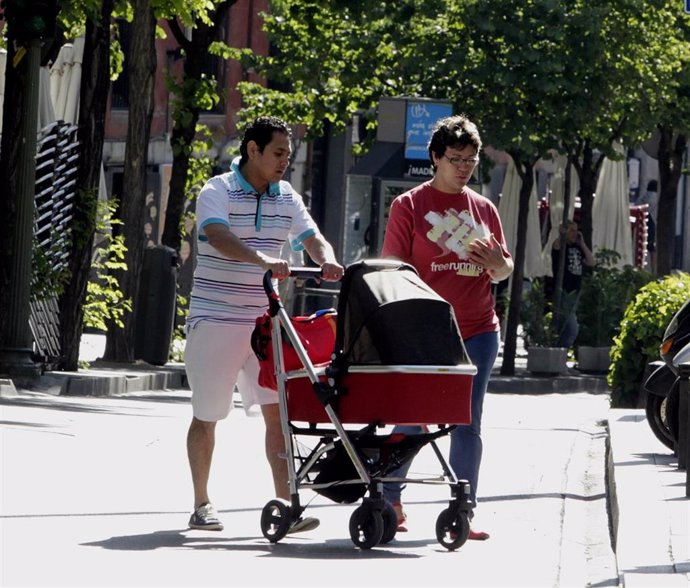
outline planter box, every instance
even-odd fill
[[[607,373],[610,365],[610,360],[609,356],[611,347],[609,346],[602,347],[578,346],[578,369],[582,371],[596,373]]]
[[[527,370],[533,373],[540,374],[562,374],[567,373],[567,348],[535,347],[529,347],[527,351]]]

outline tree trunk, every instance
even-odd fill
[[[554,285],[553,305],[554,319],[557,312],[560,316],[562,291],[566,257],[566,236],[565,231],[559,231],[559,241],[558,260],[556,270],[553,276]],[[570,191],[572,168],[571,156],[567,156],[564,180],[564,188],[563,211],[561,224],[565,229],[569,220],[568,215],[571,197]],[[552,252],[553,243],[548,244],[550,253]]]
[[[515,156],[511,154],[515,162],[516,168],[522,180],[522,184],[520,189],[516,247],[513,253],[514,263],[514,269],[511,279],[510,297],[503,353],[503,359],[500,374],[510,376],[515,374],[515,358],[517,347],[517,332],[521,313],[525,255],[526,251],[528,215],[533,183],[533,163],[526,161],[521,161]]]
[[[582,151],[581,164],[578,169],[580,185],[578,195],[580,199],[580,217],[579,228],[588,247],[592,248],[593,223],[592,214],[598,167],[594,165],[593,159],[594,155],[592,150],[587,144]]]
[[[60,315],[60,347],[63,358],[62,367],[67,370],[76,370],[78,366],[80,342],[83,329],[83,309],[91,265],[91,257],[96,218],[98,193],[100,181],[107,101],[110,82],[110,24],[115,0],[102,0],[99,23],[89,19],[86,23],[85,42],[80,93],[79,128],[80,153],[73,221],[72,243],[69,260],[69,270],[71,278],[67,283],[59,301]]]
[[[658,155],[659,183],[660,183],[656,230],[656,239],[657,255],[656,259],[657,275],[664,276],[670,273],[674,265],[675,241],[675,222],[677,202],[677,193],[682,167],[682,158],[688,136],[677,134],[674,140],[673,128],[659,126],[660,135]]]
[[[7,331],[11,319],[4,310],[10,307],[9,297],[12,295],[11,278],[13,259],[17,254],[15,249],[17,245],[17,196],[19,189],[19,174],[20,140],[22,120],[17,114],[21,111],[21,105],[24,99],[23,94],[26,90],[24,80],[24,68],[11,67],[17,53],[13,43],[9,43],[5,72],[0,72],[5,78],[4,104],[0,153],[0,218],[0,310],[0,349],[12,340]]]
[[[165,214],[164,230],[161,240],[162,244],[172,248],[179,253],[181,244],[181,223],[185,208],[187,175],[191,153],[190,148],[196,133],[196,127],[201,109],[194,101],[193,93],[183,91],[182,95],[186,100],[175,105],[176,110],[183,109],[187,116],[175,118],[171,138],[171,144],[174,155],[169,186],[169,194]],[[204,59],[212,42],[221,40],[222,28],[221,23],[226,23],[229,10],[238,0],[226,0],[217,6],[215,13],[209,13],[210,18],[214,25],[210,27],[201,22],[193,29],[191,41],[186,39],[176,20],[169,21],[171,30],[185,52],[184,77],[180,84],[201,80],[204,64]]]
[[[169,195],[165,215],[164,229],[161,240],[162,244],[172,248],[179,253],[182,239],[181,228],[181,223],[184,212],[186,199],[186,185],[189,166],[189,154],[183,149],[176,149],[175,146],[191,145],[196,132],[196,124],[199,118],[199,109],[190,109],[190,119],[188,124],[175,124],[171,136],[171,144],[173,148],[173,158],[169,188]]]
[[[148,150],[154,105],[154,88],[156,65],[155,32],[156,20],[149,0],[133,0],[134,14],[130,55],[125,56],[130,90],[130,98],[122,194],[118,209],[119,216],[122,221],[122,231],[127,249],[125,256],[126,270],[118,270],[115,275],[126,299],[132,299],[134,312],[125,314],[123,318],[124,328],[120,328],[112,322],[108,324],[104,359],[128,362],[134,360],[134,342],[139,286],[145,244],[144,215],[147,187],[147,172]]]

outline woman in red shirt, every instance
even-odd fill
[[[435,174],[431,180],[400,195],[392,202],[381,256],[401,260],[414,266],[423,280],[452,305],[469,357],[478,370],[472,389],[472,424],[459,426],[452,432],[449,461],[458,479],[470,481],[470,498],[474,508],[482,453],[481,424],[483,400],[500,344],[499,323],[491,288],[493,283],[506,279],[513,270],[512,257],[507,250],[498,211],[491,201],[466,186],[478,162],[482,142],[477,128],[467,117],[460,115],[438,120],[429,145],[429,155]],[[401,484],[386,484],[384,490],[385,498],[393,504],[398,516],[398,531],[406,531],[406,516],[401,504]],[[469,539],[482,540],[489,538],[488,533],[471,530]],[[417,427],[397,427],[396,432],[418,433]],[[394,475],[406,477],[409,462]]]

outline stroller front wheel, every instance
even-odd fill
[[[397,514],[393,506],[390,502],[386,501],[382,513],[382,517],[384,525],[383,535],[380,542],[382,544],[388,543],[396,537],[398,522]]]
[[[275,499],[270,501],[264,506],[261,516],[261,529],[264,537],[273,543],[276,543],[286,536],[291,524],[291,505],[280,499]]]
[[[436,533],[437,539],[442,546],[451,551],[456,550],[468,540],[470,528],[469,519],[467,513],[463,511],[459,511],[449,508],[447,508],[439,514],[436,524]]]
[[[363,549],[370,549],[380,543],[384,532],[384,522],[381,512],[364,505],[363,505],[354,510],[350,518],[349,529],[351,538],[356,547]]]

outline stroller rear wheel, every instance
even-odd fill
[[[467,513],[450,508],[447,508],[439,514],[436,524],[436,533],[437,539],[442,546],[451,551],[456,550],[468,540],[470,528],[469,519]]]
[[[383,537],[384,531],[384,521],[381,512],[371,508],[369,505],[363,505],[354,510],[350,518],[349,529],[351,538],[356,547],[363,549],[370,549],[380,543]]]
[[[276,543],[286,536],[292,521],[292,509],[290,504],[280,499],[275,499],[270,501],[264,506],[261,516],[261,529],[264,537],[271,542]]]

